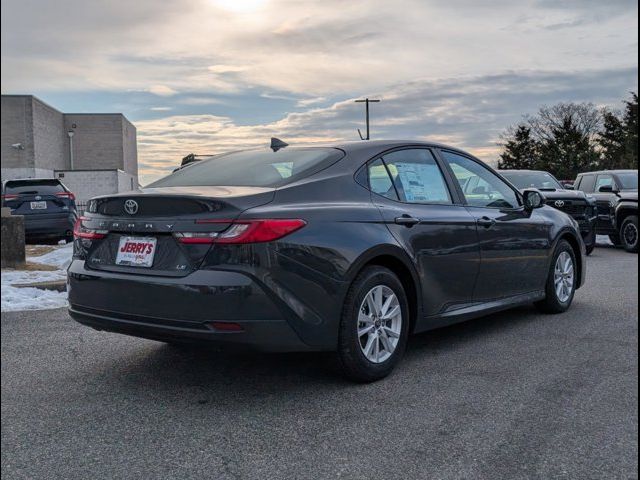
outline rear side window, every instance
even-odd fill
[[[389,198],[399,198],[401,202],[411,203],[434,204],[451,204],[452,202],[445,180],[431,152],[425,149],[405,149],[386,154],[382,157],[384,165],[378,160],[370,165],[370,183],[373,191]],[[372,169],[379,168],[378,165],[385,166],[390,178],[385,181],[372,179]],[[386,193],[381,192],[388,187]]]
[[[590,193],[594,192],[595,182],[595,175],[584,175],[581,180],[579,184],[579,190],[585,192]]]
[[[216,156],[190,165],[171,174],[147,186],[150,187],[201,186],[241,186],[264,187],[277,187],[315,173],[343,158],[344,154],[341,150],[330,148],[294,148],[288,147],[274,152],[267,149],[242,151]]]
[[[386,167],[382,161],[382,159],[377,159],[369,164],[368,170],[369,176],[369,183],[371,191],[377,194],[393,200],[398,200],[397,192],[392,182]]]
[[[9,181],[5,184],[5,194],[27,194],[50,195],[65,191],[65,190],[61,183],[57,180],[51,179],[53,180],[44,179],[46,180],[31,180]]]

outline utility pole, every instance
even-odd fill
[[[374,99],[364,98],[366,99],[355,100],[356,103],[365,103],[366,119],[366,137],[362,136],[360,129],[358,129],[359,137],[360,135],[361,140],[370,140],[370,131],[369,108],[369,102],[376,103],[381,101],[378,99]]]
[[[70,170],[74,170],[74,156],[73,141],[73,137],[75,133],[74,129],[70,129],[67,133],[69,138],[69,150],[70,166]]]

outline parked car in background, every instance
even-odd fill
[[[549,172],[532,170],[501,170],[500,173],[515,186],[522,191],[532,188],[540,190],[544,195],[546,204],[563,212],[574,218],[579,224],[580,232],[585,243],[587,255],[591,254],[596,245],[596,237],[597,209],[596,200],[592,197],[587,196],[584,192],[565,189],[563,185]]]
[[[57,179],[16,179],[3,182],[2,187],[2,206],[10,208],[13,215],[24,215],[26,241],[56,241],[64,239],[70,242],[73,240],[73,227],[77,217],[75,198],[74,194],[63,184]]]
[[[336,350],[348,377],[358,381],[372,381],[388,375],[403,355],[408,335],[532,302],[548,314],[567,311],[585,278],[585,247],[575,220],[545,204],[538,190],[520,192],[484,163],[461,150],[426,142],[369,141],[323,147],[256,149],[225,154],[197,162],[135,192],[93,198],[76,224],[73,260],[68,270],[70,314],[74,319],[93,328],[170,342],[196,341],[277,351]],[[478,184],[471,194],[462,189],[469,181]]]
[[[638,170],[609,170],[603,171],[582,173],[577,176],[575,183],[575,189],[595,197],[598,203],[598,213],[597,234],[608,235],[614,245],[622,245],[628,252],[638,253]]]

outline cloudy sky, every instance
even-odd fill
[[[349,0],[296,1],[292,0],[96,0],[88,2],[65,0],[2,0],[2,93],[32,93],[65,112],[123,112],[137,127],[142,184],[173,168],[186,153],[214,153],[232,148],[263,144],[273,135],[297,143],[358,138],[356,130],[363,122],[363,106],[352,101],[365,95],[383,100],[372,108],[373,138],[428,138],[462,147],[491,163],[497,159],[499,132],[525,114],[535,112],[540,105],[564,101],[586,101],[618,108],[630,90],[638,91],[638,8],[635,0]]]

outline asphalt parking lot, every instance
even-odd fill
[[[528,307],[412,337],[405,360],[392,377],[372,385],[353,385],[342,379],[331,354],[231,354],[174,348],[163,344],[95,331],[72,322],[64,310],[2,314],[2,478],[144,478],[283,479],[287,478],[482,479],[637,479],[638,339],[638,256],[609,248],[598,248],[589,260],[588,284],[578,292],[573,309],[561,316],[545,316]]]

